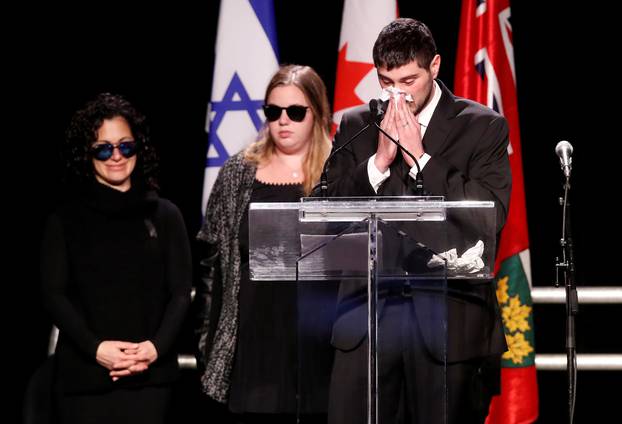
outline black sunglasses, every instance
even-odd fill
[[[108,142],[97,144],[91,147],[90,152],[94,159],[101,161],[105,161],[111,158],[113,154],[115,148],[117,148],[122,156],[126,158],[129,158],[135,155],[137,150],[137,143],[134,141],[125,141],[114,145]]]
[[[269,122],[273,122],[279,119],[281,115],[283,110],[285,110],[289,119],[295,122],[301,122],[305,119],[306,112],[309,107],[305,106],[297,105],[291,105],[287,107],[282,107],[271,104],[263,105],[264,114]]]

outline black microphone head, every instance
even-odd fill
[[[374,98],[369,101],[369,108],[372,115],[374,116],[377,114],[378,110],[378,104],[379,100]]]
[[[387,102],[384,102],[378,99],[370,99],[369,106],[370,110],[372,119],[375,119],[376,122],[380,122],[382,120],[388,104]]]

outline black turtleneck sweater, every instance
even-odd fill
[[[158,198],[154,192],[133,188],[126,192],[121,192],[95,182],[80,198],[65,204],[48,219],[42,245],[41,268],[44,300],[60,332],[56,353],[60,387],[64,392],[79,393],[110,390],[116,387],[131,387],[169,383],[175,379],[178,373],[174,343],[185,316],[190,299],[191,277],[190,248],[184,223],[178,208],[167,200]],[[99,344],[106,340],[141,342],[149,339],[157,349],[158,358],[146,372],[135,376],[125,377],[113,383],[108,370],[96,362],[96,351]]]

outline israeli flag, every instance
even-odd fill
[[[208,135],[208,147],[203,189],[202,213],[204,214],[209,195],[220,168],[230,156],[238,152],[255,140],[264,120],[261,108],[266,88],[272,76],[278,68],[278,54],[273,0],[222,0],[220,6],[211,99],[206,118],[206,131]]]

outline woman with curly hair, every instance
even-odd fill
[[[204,266],[212,265],[214,279],[205,279],[208,286],[205,290],[198,290],[199,298],[205,296],[199,344],[201,364],[204,369],[201,378],[203,391],[212,399],[227,405],[236,423],[295,422],[292,415],[298,411],[317,412],[306,407],[308,397],[298,403],[297,346],[300,340],[297,325],[302,288],[290,283],[250,282],[249,271],[248,209],[251,202],[293,202],[310,193],[319,180],[323,165],[331,149],[329,134],[330,112],[325,86],[318,74],[309,66],[287,65],[280,68],[272,78],[266,90],[264,110],[267,121],[257,141],[228,160],[220,171],[208,201],[204,224],[197,237],[206,247]],[[332,354],[326,336],[326,355]]]
[[[77,193],[60,206],[48,219],[42,243],[41,270],[44,301],[60,333],[55,354],[56,364],[55,390],[60,423],[139,422],[164,423],[172,392],[171,385],[178,375],[177,356],[173,348],[190,300],[191,264],[189,244],[183,219],[176,206],[156,194],[156,155],[150,143],[144,117],[123,97],[106,93],[99,95],[74,114],[66,134],[65,153],[66,172]]]

